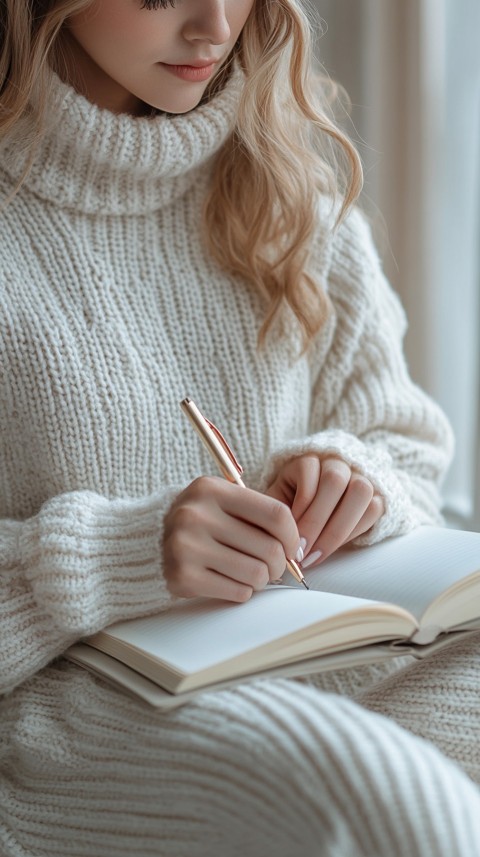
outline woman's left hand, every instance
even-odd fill
[[[386,510],[382,497],[375,493],[372,483],[365,477],[354,470],[341,458],[330,456],[324,458],[310,454],[292,459],[282,466],[275,479],[266,490],[266,494],[282,501],[290,507],[300,535],[303,539],[304,568],[322,561],[340,547],[369,530]]]

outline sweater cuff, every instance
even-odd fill
[[[330,455],[340,457],[354,470],[369,479],[374,487],[374,491],[384,499],[385,512],[368,533],[354,540],[351,544],[360,545],[372,544],[388,537],[405,533],[418,525],[417,516],[409,495],[402,483],[394,472],[391,457],[385,450],[367,445],[353,435],[338,429],[330,429],[310,436],[300,441],[292,441],[286,444],[268,460],[260,477],[259,491],[264,492],[273,481],[280,467],[293,458],[305,455],[316,454],[323,458]]]
[[[114,622],[165,609],[179,599],[167,591],[162,566],[163,519],[174,498],[182,488],[177,486],[146,498],[134,499],[109,499],[90,491],[81,491],[60,495],[46,502],[37,515],[20,525],[17,531],[17,555],[36,602],[58,629],[75,637],[89,635]]]

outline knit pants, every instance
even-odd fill
[[[468,776],[431,744],[411,732],[433,739],[480,781],[478,738],[478,677],[475,666],[480,650],[480,635],[359,692],[364,705],[294,680],[259,681],[228,691],[201,694],[194,702],[168,713],[160,713],[120,693],[76,667],[62,662],[39,673],[0,704],[0,855],[6,857],[237,857],[435,857],[474,857],[480,853],[480,791]]]

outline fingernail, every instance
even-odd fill
[[[312,565],[322,557],[322,551],[318,550],[310,554],[307,559],[302,562],[302,568],[304,569]]]
[[[300,538],[300,543],[299,548],[295,557],[295,558],[297,562],[301,562],[303,560],[304,556],[304,552],[307,544],[307,540],[303,537]]]

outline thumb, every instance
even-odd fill
[[[277,477],[274,482],[270,484],[264,492],[266,496],[279,500],[290,507],[291,507],[292,498],[291,493],[286,493],[282,480]]]

